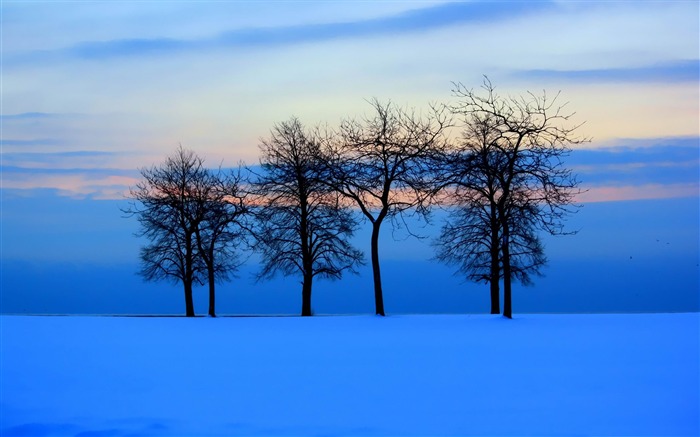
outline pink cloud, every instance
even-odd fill
[[[576,201],[584,203],[652,199],[658,199],[700,196],[700,186],[697,182],[687,184],[670,184],[666,185],[658,184],[652,184],[629,186],[593,187],[578,196]]]
[[[89,196],[94,199],[106,200],[113,199],[123,199],[128,192],[129,186],[135,185],[139,180],[126,176],[110,175],[98,178],[91,177],[81,174],[51,175],[32,175],[15,176],[11,178],[3,178],[2,187],[8,189],[30,190],[35,189],[54,189],[62,196],[81,199]]]

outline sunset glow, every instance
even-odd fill
[[[487,75],[501,96],[555,94],[580,127],[576,134],[591,141],[576,146],[561,164],[575,174],[584,192],[575,199],[585,206],[572,219],[572,229],[584,228],[590,234],[552,240],[551,274],[578,253],[572,272],[579,275],[590,260],[616,260],[589,270],[623,269],[615,262],[637,260],[637,253],[660,255],[642,244],[652,235],[669,236],[669,248],[684,248],[673,254],[688,265],[665,258],[656,260],[660,270],[653,277],[666,279],[683,264],[681,291],[697,285],[700,187],[700,3],[691,0],[651,1],[348,1],[310,2],[172,1],[0,1],[2,100],[0,110],[0,158],[2,209],[2,259],[5,267],[3,288],[14,291],[15,312],[31,306],[21,298],[23,276],[54,278],[52,273],[31,273],[39,264],[49,272],[67,263],[89,273],[95,261],[123,270],[100,276],[133,280],[142,241],[134,237],[137,221],[121,218],[128,189],[139,181],[139,170],[162,163],[179,145],[196,152],[210,168],[234,169],[240,164],[259,166],[259,144],[275,124],[296,116],[307,128],[322,124],[337,129],[342,119],[359,119],[372,112],[371,98],[422,111],[432,104],[452,104],[455,81],[478,90]],[[426,279],[438,276],[428,240],[404,241],[388,232],[382,250],[393,260],[421,260],[414,269],[397,264],[395,282],[420,283],[420,278],[406,279],[411,272]],[[120,306],[149,294],[151,285],[138,282],[120,287]],[[450,277],[452,271],[442,270],[443,285],[425,284],[421,291],[439,289],[463,291],[463,278]],[[436,218],[424,230],[427,238],[435,235],[442,224],[443,211],[436,211]],[[649,284],[652,270],[629,263],[628,268]],[[80,295],[87,281],[64,279]],[[357,237],[362,251],[368,228],[364,221]],[[681,210],[673,224],[659,215]],[[450,136],[459,139],[460,127],[457,119]],[[363,289],[346,283],[332,287]],[[272,299],[260,293],[249,299]],[[287,283],[269,288],[285,291]],[[246,268],[255,271],[255,257]],[[449,302],[434,311],[453,308]],[[608,243],[619,235],[623,243]]]

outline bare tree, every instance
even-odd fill
[[[209,299],[208,316],[216,317],[216,298],[215,285],[217,281],[229,279],[229,274],[237,269],[241,264],[237,249],[244,243],[247,225],[244,221],[249,209],[246,200],[247,194],[243,189],[244,179],[239,169],[225,176],[220,170],[216,173],[207,170],[201,183],[193,185],[193,199],[197,204],[196,214],[201,220],[195,231],[198,253],[207,271],[207,277],[209,292]]]
[[[167,158],[164,164],[139,170],[143,180],[130,190],[131,205],[123,211],[131,216],[136,215],[141,226],[138,236],[145,237],[151,242],[140,250],[142,266],[140,273],[146,280],[158,280],[165,279],[182,282],[184,288],[186,316],[191,317],[195,316],[192,291],[194,281],[201,282],[204,268],[196,250],[195,232],[199,224],[193,217],[196,208],[191,199],[191,189],[195,180],[201,179],[205,173],[202,160],[191,151],[185,150],[180,146],[174,155]]]
[[[339,193],[356,204],[366,219],[372,224],[371,243],[371,254],[376,314],[385,316],[379,258],[379,237],[381,226],[389,218],[395,226],[405,213],[416,213],[426,218],[430,196],[434,191],[428,163],[445,144],[443,134],[450,121],[449,114],[443,110],[432,107],[430,113],[424,116],[413,110],[403,109],[391,103],[381,103],[375,99],[370,102],[374,111],[374,115],[358,120],[346,120],[341,123],[338,140],[325,141],[324,154],[328,176],[324,179]]]
[[[464,121],[461,141],[448,153],[440,155],[435,163],[438,184],[442,189],[447,188],[444,198],[450,210],[449,220],[444,225],[440,235],[433,243],[437,250],[437,259],[448,264],[457,265],[459,271],[475,282],[486,282],[490,284],[491,314],[500,314],[500,223],[498,217],[496,200],[498,195],[497,177],[492,169],[498,167],[498,156],[492,152],[491,144],[498,135],[492,120],[474,115]]]
[[[285,275],[302,274],[302,316],[312,316],[311,301],[312,285],[315,277],[338,279],[346,269],[355,273],[355,267],[362,262],[362,253],[351,246],[348,240],[356,229],[357,224],[350,210],[341,204],[339,196],[321,181],[320,143],[314,135],[306,131],[297,118],[273,126],[270,137],[261,141],[261,162],[263,173],[254,184],[259,200],[256,235],[257,249],[262,254],[263,266],[259,278],[268,278],[279,272]]]
[[[443,226],[440,234],[433,243],[437,253],[436,258],[449,265],[455,265],[459,273],[463,274],[471,281],[488,283],[490,287],[491,314],[500,314],[500,290],[499,283],[503,276],[501,253],[501,234],[497,214],[492,204],[481,204],[451,205],[448,220]],[[511,270],[514,277],[524,285],[532,285],[532,275],[541,276],[541,269],[546,263],[543,246],[533,226],[527,227],[527,222],[514,220],[516,225],[510,227],[516,231],[511,231]]]
[[[463,147],[458,152],[457,171],[453,165],[452,173],[458,185],[464,189],[462,198],[470,205],[485,205],[488,211],[479,222],[489,237],[488,243],[490,268],[489,281],[492,287],[492,298],[497,275],[503,278],[504,292],[503,316],[512,317],[512,277],[528,282],[530,273],[537,273],[544,260],[543,250],[535,230],[540,229],[552,234],[564,234],[564,218],[577,209],[573,199],[580,191],[576,177],[564,165],[563,160],[570,152],[572,146],[588,140],[574,136],[580,125],[570,125],[570,120],[574,114],[565,112],[565,105],[557,104],[558,94],[550,100],[544,92],[541,96],[529,93],[521,97],[500,97],[489,80],[485,79],[482,89],[486,94],[481,96],[457,82],[453,91],[459,102],[450,109],[462,118],[465,126]],[[497,236],[499,252],[494,249]]]
[[[501,135],[496,122],[492,117],[473,114],[464,121],[461,139],[450,153],[442,155],[435,166],[440,186],[448,188],[443,196],[450,212],[448,220],[442,228],[440,236],[433,242],[437,252],[437,259],[448,264],[457,266],[459,272],[465,275],[469,280],[488,283],[490,287],[491,314],[500,314],[500,281],[503,277],[501,251],[502,228],[498,211],[498,204],[501,194],[498,175],[506,170],[507,160],[495,145]],[[517,248],[517,253],[511,253],[512,272],[522,284],[531,284],[531,275],[540,275],[540,269],[547,262],[532,219],[538,213],[523,207],[517,215],[514,210],[510,215],[518,220],[511,220],[511,245]],[[510,210],[518,207],[512,200],[509,204]]]
[[[185,297],[186,317],[195,316],[192,291],[195,283],[203,284],[208,277],[210,290],[210,315],[215,315],[214,281],[219,278],[223,279],[237,266],[232,257],[233,252],[230,226],[239,218],[242,206],[235,199],[238,180],[234,178],[222,178],[204,167],[204,160],[192,152],[181,147],[161,165],[139,170],[143,180],[130,190],[131,203],[123,211],[129,216],[136,216],[141,226],[138,236],[147,238],[150,242],[140,250],[142,266],[140,273],[146,280],[170,280],[183,283]]]

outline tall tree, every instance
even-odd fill
[[[477,115],[466,119],[462,128],[462,137],[450,152],[439,156],[436,162],[436,174],[441,188],[448,187],[447,196],[443,196],[450,208],[449,220],[443,227],[440,235],[433,243],[437,250],[437,259],[448,264],[457,265],[459,271],[475,282],[485,282],[490,284],[491,314],[500,314],[500,226],[497,213],[496,199],[498,191],[497,179],[492,169],[498,165],[498,156],[492,152],[491,144],[498,135],[498,131],[492,128],[493,122],[487,118],[480,119]]]
[[[576,211],[575,197],[580,191],[578,181],[562,160],[570,153],[571,147],[588,140],[575,135],[580,125],[571,125],[573,114],[565,111],[565,104],[557,104],[558,94],[550,100],[545,93],[538,95],[530,93],[520,97],[502,97],[498,95],[490,81],[485,79],[482,88],[485,95],[481,95],[459,83],[455,84],[454,94],[459,102],[451,107],[452,111],[462,118],[465,128],[463,147],[457,153],[457,170],[453,167],[452,174],[457,176],[456,185],[464,188],[464,200],[471,206],[482,205],[488,212],[480,214],[481,229],[487,234],[490,268],[489,278],[492,294],[492,310],[494,290],[497,294],[497,278],[502,277],[504,292],[503,315],[512,318],[512,277],[527,283],[531,273],[537,274],[545,260],[542,245],[536,233],[537,229],[553,234],[564,234],[564,221],[567,215]]]
[[[458,271],[472,281],[489,283],[490,287],[491,314],[500,314],[500,281],[503,277],[501,250],[502,228],[498,210],[498,203],[501,195],[498,174],[506,170],[507,160],[495,145],[501,135],[496,122],[492,117],[473,114],[463,121],[461,138],[450,153],[441,156],[437,166],[436,173],[442,187],[449,187],[443,196],[449,206],[450,213],[447,221],[442,228],[440,236],[432,243],[436,248],[438,260],[458,267]],[[537,213],[524,207],[517,215],[519,220],[511,220],[511,244],[518,249],[511,257],[512,272],[522,284],[531,284],[531,275],[540,275],[540,269],[546,262],[542,247],[531,219]],[[518,206],[511,201],[508,208],[513,209]]]
[[[285,275],[302,274],[302,316],[312,316],[311,297],[314,277],[339,279],[345,269],[354,272],[356,266],[362,262],[362,253],[352,247],[348,241],[357,227],[351,211],[341,203],[339,197],[321,179],[320,145],[316,136],[306,130],[297,118],[273,126],[270,137],[261,141],[261,164],[263,171],[253,185],[258,196],[256,246],[262,256],[263,266],[259,278],[268,278],[279,272]]]
[[[413,110],[400,108],[390,102],[382,103],[375,99],[370,102],[374,115],[357,120],[346,120],[341,123],[337,140],[325,141],[324,156],[328,176],[325,180],[339,193],[356,204],[364,216],[372,224],[371,243],[371,253],[376,315],[385,315],[379,256],[379,237],[382,224],[387,220],[402,219],[404,213],[411,212],[426,217],[433,184],[428,164],[445,144],[444,132],[450,121],[449,113],[435,107],[426,115],[422,115]]]

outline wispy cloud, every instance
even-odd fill
[[[4,60],[6,65],[52,61],[67,58],[90,60],[101,60],[120,57],[149,56],[217,49],[273,47],[305,43],[421,32],[470,23],[496,22],[553,8],[555,3],[547,1],[530,2],[524,1],[501,2],[479,1],[448,3],[409,11],[385,17],[355,21],[289,26],[249,28],[232,30],[210,37],[195,39],[173,38],[146,38],[118,39],[103,41],[86,41],[62,49],[25,51],[5,53]]]
[[[26,112],[0,115],[0,123],[4,132],[0,140],[0,147],[15,147],[21,150],[29,149],[35,146],[66,146],[70,142],[70,134],[78,131],[79,123],[84,123],[86,119],[85,115],[74,113]]]
[[[4,114],[0,115],[0,120],[26,120],[43,119],[55,117],[58,115],[56,114],[41,112],[24,112],[26,113],[12,114]]]
[[[0,154],[1,163],[0,172],[3,189],[22,193],[24,197],[40,193],[44,190],[52,190],[57,195],[75,198],[110,199],[122,199],[129,187],[137,182],[139,177],[138,170],[132,167],[116,168],[119,162],[131,158],[127,153],[84,150],[83,151],[35,152],[7,152]]]
[[[642,147],[634,147],[635,140],[628,140],[627,145],[607,148],[574,151],[567,162],[587,185],[633,185],[654,184],[697,183],[700,169],[700,138],[691,139],[687,138],[662,138],[656,140],[656,145],[646,145]]]
[[[42,153],[32,152],[8,152],[0,154],[4,166],[32,168],[55,168],[59,166],[62,168],[82,168],[94,166],[96,161],[103,162],[110,162],[120,153],[103,151],[70,151],[66,152],[46,152]]]
[[[648,138],[618,138],[607,141],[600,145],[601,149],[605,149],[621,151],[630,151],[635,150],[642,153],[644,148],[657,148],[661,147],[668,148],[700,148],[700,137],[696,136],[674,136],[670,137]]]
[[[589,190],[578,200],[588,202],[696,196],[700,186],[700,138],[678,137],[680,138],[636,139],[619,140],[617,146],[585,150],[575,150],[565,163],[581,178],[583,188]]]
[[[48,138],[41,138],[39,139],[31,139],[27,140],[23,139],[0,139],[0,146],[38,146],[42,145],[51,146],[60,145],[64,142],[58,139]]]
[[[637,140],[629,139],[614,147],[573,151],[566,163],[582,181],[582,187],[588,191],[578,199],[583,202],[627,200],[693,196],[697,195],[700,183],[700,138],[681,137]],[[3,188],[21,190],[55,189],[59,195],[82,198],[122,198],[130,186],[138,182],[139,176],[137,168],[115,168],[114,164],[119,153],[94,151],[35,153],[6,153],[2,155],[4,165],[1,169]]]
[[[560,80],[574,82],[592,83],[597,82],[662,82],[666,83],[673,82],[700,82],[700,60],[694,59],[692,60],[681,60],[638,67],[624,68],[591,69],[577,70],[558,70],[546,69],[528,70],[517,72],[516,76],[532,80],[545,81]]]
[[[137,172],[118,169],[47,169],[12,167],[1,167],[0,171],[2,175],[2,190],[21,191],[25,196],[45,192],[45,190],[52,190],[60,196],[83,199],[83,198],[100,199],[123,199],[130,186],[138,182]]]
[[[696,197],[700,196],[700,186],[696,183],[687,183],[683,184],[652,184],[638,185],[616,186],[607,186],[591,187],[585,192],[577,196],[577,201],[582,203],[605,202],[636,200],[661,199],[692,197]]]

